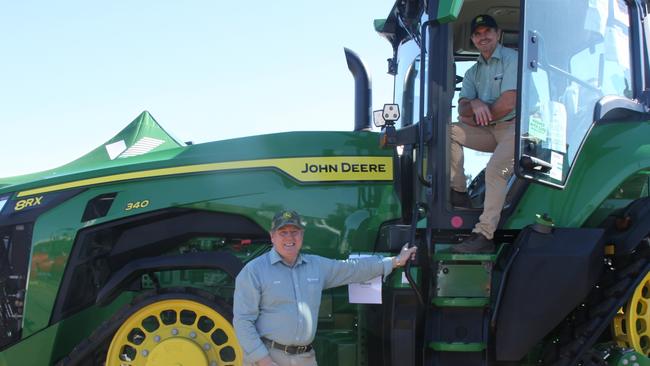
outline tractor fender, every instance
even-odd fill
[[[151,257],[136,260],[129,263],[113,274],[98,293],[95,303],[100,306],[105,306],[111,302],[135,280],[142,275],[150,272],[172,270],[205,269],[215,269],[222,270],[234,279],[243,267],[243,262],[232,254],[227,252],[199,252],[179,255]]]
[[[616,255],[623,255],[629,254],[635,250],[639,243],[650,231],[650,197],[633,201],[616,216],[620,219],[628,221],[630,226],[623,230],[617,229],[616,224],[610,223],[605,235],[608,243],[614,243],[616,247]]]
[[[497,314],[495,346],[497,361],[519,361],[577,306],[584,300],[602,273],[603,267],[603,229],[595,228],[554,228],[549,234],[536,231],[534,227],[526,227],[519,235],[513,245],[519,250],[505,281],[502,300]]]

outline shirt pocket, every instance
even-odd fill
[[[288,303],[295,302],[294,292],[291,279],[286,276],[271,274],[269,274],[264,277],[262,301],[265,305],[278,305]]]
[[[495,102],[498,99],[501,94],[501,87],[503,79],[503,73],[499,73],[490,79],[490,87],[491,95],[494,99]]]
[[[308,282],[306,285],[306,291],[310,299],[319,298],[321,293],[323,290],[322,286],[320,282]]]
[[[315,268],[311,268],[304,273],[304,277],[303,286],[305,286],[305,290],[310,299],[319,298],[321,293],[323,289],[323,279],[319,271]]]

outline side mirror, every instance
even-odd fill
[[[400,118],[399,105],[397,104],[385,104],[383,110],[377,110],[373,112],[373,121],[376,127],[383,127],[387,125],[392,126]]]

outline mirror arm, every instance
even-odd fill
[[[414,145],[418,141],[419,129],[418,123],[414,125],[410,125],[401,129],[397,130],[394,126],[387,126],[380,134],[380,141],[382,141],[382,147],[393,146],[410,145]]]

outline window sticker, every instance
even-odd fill
[[[550,107],[551,111],[550,132],[550,149],[563,153],[566,153],[567,136],[567,113],[564,105],[558,102],[552,101]]]
[[[542,116],[539,114],[534,114],[529,117],[529,136],[535,138],[539,139],[543,141],[547,139],[547,127]]]
[[[551,165],[552,167],[548,175],[553,179],[560,181],[562,181],[563,169],[563,165],[564,155],[553,151],[551,154]]]

